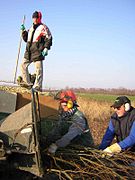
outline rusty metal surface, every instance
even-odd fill
[[[6,118],[5,119],[2,123],[0,127],[0,136],[2,140],[3,140],[7,147],[8,146],[12,146],[13,143],[15,148],[19,150],[23,150],[27,152],[31,152],[35,150],[34,149],[32,146],[32,140],[31,136],[32,132],[32,116],[31,103],[30,103],[17,111],[11,114]]]
[[[40,95],[39,96],[39,102],[40,110],[40,114],[42,118],[45,118],[49,116],[53,116],[57,119],[58,119],[58,115],[59,103],[56,99],[55,101],[54,98],[50,96]],[[20,109],[22,107],[27,104],[31,102],[31,94],[29,93],[17,93],[17,99],[16,106],[16,110]]]
[[[24,126],[24,125],[28,123],[32,123],[32,118],[31,103],[28,104],[17,111],[9,115],[6,119],[2,124],[0,128],[1,133],[2,132],[4,131],[4,132],[8,131],[17,130]]]
[[[0,91],[0,112],[9,113],[11,113],[15,112],[16,106],[17,93],[11,93],[4,91]]]

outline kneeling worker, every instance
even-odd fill
[[[119,96],[121,97],[117,97],[117,98],[112,106],[110,106],[114,108],[115,112],[111,117],[110,122],[102,141],[100,147],[99,145],[99,149],[103,150],[103,153],[107,155],[112,156],[113,154],[121,152],[123,150],[129,150],[135,152],[135,108],[132,107],[131,104],[130,100],[125,96]],[[117,142],[112,145],[111,144],[114,138],[115,136],[117,140]]]
[[[78,110],[78,105],[76,101],[76,97],[73,91],[69,90],[61,92],[60,97],[60,108],[59,112],[60,118],[58,123],[56,127],[52,130],[48,136],[52,144],[49,146],[48,151],[50,153],[55,154],[55,153],[58,148],[65,147],[72,144],[73,145],[91,146],[93,145],[93,140],[90,131],[87,121],[87,120],[83,114],[83,113]]]

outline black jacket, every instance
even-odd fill
[[[49,51],[52,44],[52,36],[50,31],[48,27],[45,25],[41,23],[41,24],[36,25],[32,24],[34,25],[28,30],[30,31],[24,31],[22,32],[22,36],[24,41],[27,42],[26,49],[24,56],[24,58],[28,59],[30,61],[37,61],[44,60],[44,57],[42,56],[42,52],[46,47]]]
[[[119,117],[118,117],[116,113],[113,114],[111,118],[115,133],[117,140],[117,142],[119,142],[123,140],[128,136],[129,136],[130,131],[134,121],[135,121],[135,108],[131,107],[131,109],[127,112],[123,115],[125,116]],[[135,149],[135,146],[132,148]]]

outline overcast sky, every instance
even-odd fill
[[[0,79],[9,80],[13,80],[14,76],[14,72],[20,37],[20,26],[22,21],[23,15],[26,15],[26,19],[25,23],[26,29],[29,29],[32,24],[32,18],[31,20],[32,13],[36,10],[41,11],[43,15],[42,21],[47,24],[51,31],[53,36],[53,45],[44,63],[44,80],[43,87],[52,88],[76,87],[114,88],[125,87],[123,88],[135,89],[135,0],[56,0],[14,0],[12,1],[8,0],[6,1],[0,1],[0,44],[1,42],[0,49]],[[26,45],[24,41],[22,45],[18,69],[18,75],[20,75],[20,64],[22,60]],[[30,68],[30,72],[34,72],[33,63]]]

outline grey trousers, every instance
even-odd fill
[[[37,87],[42,88],[43,74],[43,61],[35,61],[37,62],[33,62],[34,63],[35,67],[36,78],[35,82],[33,86],[33,88]],[[28,68],[29,66],[32,62],[33,61],[26,60],[28,59],[23,58],[23,60],[21,66],[21,70],[23,81],[27,83],[28,84],[32,83],[30,81],[30,80]]]

